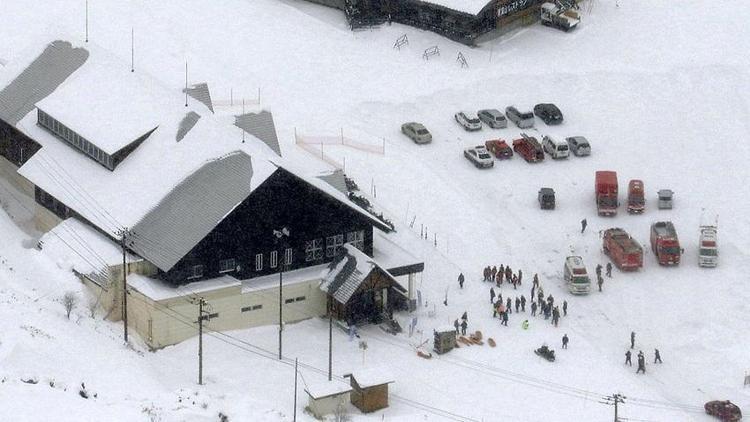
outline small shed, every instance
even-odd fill
[[[442,328],[438,328],[434,330],[434,344],[433,349],[439,354],[446,353],[455,348],[456,344],[456,331],[454,327],[444,327]]]
[[[323,419],[326,415],[335,414],[337,410],[348,405],[350,401],[350,393],[352,390],[351,386],[338,381],[327,381],[308,385],[305,390],[309,397],[308,403],[308,407],[313,416],[319,419]]]
[[[370,413],[388,407],[389,403],[388,398],[388,384],[395,382],[392,375],[383,369],[374,368],[356,371],[349,375],[351,386],[353,390],[351,394],[351,403],[364,413]]]

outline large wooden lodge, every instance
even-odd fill
[[[36,58],[16,67],[11,62],[0,74],[0,174],[15,190],[34,202],[34,224],[44,234],[38,244],[43,251],[71,263],[71,270],[99,296],[109,315],[116,320],[121,315],[123,269],[128,274],[128,323],[153,349],[176,343],[196,334],[193,318],[197,313],[195,298],[202,297],[210,304],[209,327],[214,330],[236,329],[278,323],[280,282],[284,322],[288,323],[331,313],[347,323],[378,322],[413,306],[415,276],[423,271],[423,264],[394,242],[390,227],[349,200],[346,194],[324,178],[309,175],[281,157],[270,113],[247,114],[238,119],[266,129],[241,141],[234,130],[214,117],[208,90],[185,106],[183,93],[166,91],[145,73],[133,71],[96,45],[76,47],[62,40],[40,47]],[[123,266],[123,244],[128,264]]]

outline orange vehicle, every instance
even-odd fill
[[[595,196],[598,213],[601,216],[613,216],[617,214],[618,200],[618,185],[616,172],[612,171],[597,171],[595,181]]]
[[[493,154],[496,158],[501,159],[510,158],[514,155],[512,150],[505,140],[501,139],[496,139],[494,140],[489,140],[485,142],[485,146],[488,151]]]
[[[521,138],[513,140],[513,150],[524,158],[528,162],[538,162],[544,160],[544,151],[536,138],[529,136],[524,133],[521,133]]]
[[[644,186],[641,180],[633,179],[635,180],[630,180],[628,187],[628,194],[627,209],[629,213],[634,214],[638,214],[643,213],[645,209],[645,205]]]

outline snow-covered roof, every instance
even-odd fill
[[[78,272],[84,274],[104,274],[108,266],[122,265],[122,251],[120,246],[88,225],[74,218],[70,218],[63,221],[40,238],[43,253],[50,255],[56,261],[63,263]],[[137,262],[143,259],[129,253],[127,257],[128,262]]]
[[[395,379],[391,373],[385,368],[368,368],[355,370],[351,374],[361,388],[366,388],[379,385],[391,383],[395,382]]]
[[[279,144],[273,117],[270,112],[264,110],[258,113],[248,113],[235,116],[235,125],[251,135],[261,140],[279,156],[282,156]]]
[[[339,191],[346,195],[348,191],[346,183],[345,175],[341,169],[337,169],[333,171],[325,174],[318,175],[317,178],[322,180],[332,186]]]
[[[204,293],[221,289],[235,287],[240,288],[241,281],[226,275],[219,277],[195,282],[176,287],[161,280],[151,278],[138,274],[130,273],[127,278],[128,286],[137,290],[144,295],[155,301],[161,301]]]
[[[474,15],[478,15],[487,5],[494,2],[494,0],[424,0],[425,3],[429,3],[441,6],[458,11]]]
[[[153,97],[163,93],[164,88],[154,79],[141,72],[131,72],[130,66],[117,58],[99,49],[96,45],[87,44],[85,49],[90,55],[87,61],[56,89],[42,100],[37,102],[36,106],[111,156],[164,122],[165,108],[162,101]]]
[[[340,303],[346,304],[364,281],[374,269],[379,268],[385,275],[389,277],[394,285],[403,291],[407,291],[398,282],[398,281],[370,257],[365,254],[351,244],[345,244],[343,247],[343,252],[329,264],[329,270],[324,276],[320,285],[320,289],[327,293]]]
[[[390,236],[393,236],[375,229],[373,239],[373,258],[393,275],[398,276],[402,275],[400,269],[411,270],[415,270],[412,272],[421,272],[424,268],[424,263],[416,258],[408,251],[396,243]]]
[[[308,384],[305,389],[309,396],[315,399],[320,399],[332,396],[351,392],[353,388],[349,385],[339,381],[325,381],[321,382]]]
[[[327,272],[328,264],[321,264],[319,265],[283,272],[282,281],[283,286],[292,285],[312,281],[319,281]],[[261,291],[271,287],[278,286],[279,282],[279,275],[276,273],[245,280],[243,282],[242,294],[256,291]]]

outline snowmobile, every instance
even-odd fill
[[[555,362],[555,355],[554,350],[549,349],[548,346],[544,345],[534,351],[538,356],[542,357],[551,362]]]

